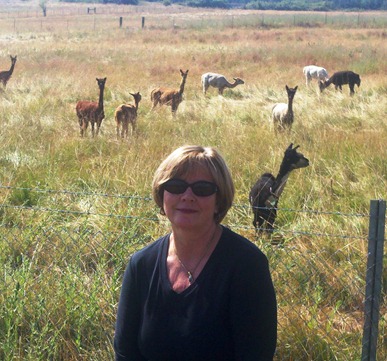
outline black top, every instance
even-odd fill
[[[169,235],[164,236],[133,255],[125,271],[118,309],[114,343],[116,361],[142,360],[157,361],[237,361],[263,361],[272,360],[276,346],[277,328],[277,318],[276,299],[266,256],[250,241],[227,228],[223,227],[222,235],[216,247],[202,271],[193,284],[181,293],[176,293],[172,288],[168,278],[166,263],[169,240]]]

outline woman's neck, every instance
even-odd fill
[[[173,229],[171,236],[172,243],[170,246],[170,251],[173,250],[179,255],[179,257],[185,258],[187,257],[192,258],[196,256],[201,256],[206,248],[211,248],[212,243],[217,243],[218,237],[220,233],[221,227],[217,224],[214,223],[209,227],[199,233],[196,229],[191,230]]]

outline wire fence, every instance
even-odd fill
[[[89,7],[80,7],[52,9],[48,8],[47,16],[43,17],[40,10],[31,10],[7,12],[0,12],[0,30],[7,32],[24,33],[28,32],[89,31],[100,31],[110,29],[123,28],[127,30],[148,29],[194,29],[213,28],[217,29],[245,27],[290,27],[294,26],[311,27],[320,27],[327,26],[341,28],[385,28],[387,24],[387,17],[384,12],[369,12],[359,13],[347,12],[337,13],[309,12],[238,11],[211,11],[201,12],[181,7],[165,10],[158,7],[117,6],[113,7],[105,6]]]
[[[2,270],[0,281],[0,360],[24,359],[45,360],[113,360],[112,342],[116,310],[123,272],[131,254],[153,241],[155,237],[168,231],[168,226],[158,213],[150,198],[139,195],[117,195],[101,193],[0,186],[0,266]],[[376,336],[368,338],[369,328],[365,323],[371,311],[367,312],[367,297],[366,290],[371,284],[368,273],[378,261],[371,261],[369,243],[372,212],[354,214],[318,210],[278,209],[280,219],[275,234],[270,238],[259,236],[251,225],[250,205],[235,204],[226,219],[226,225],[254,241],[268,257],[277,294],[279,313],[279,336],[276,360],[372,360],[364,357],[374,351],[364,350],[374,341],[377,360],[387,360],[386,324],[387,319],[386,294],[385,290],[387,277],[385,269],[380,279],[381,291],[378,307],[371,308],[377,312]],[[307,231],[300,229],[299,217],[308,217],[311,221]],[[383,261],[384,249],[379,247],[379,251]],[[288,220],[292,221],[291,228],[285,224]],[[381,227],[385,228],[385,215]]]

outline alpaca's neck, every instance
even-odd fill
[[[238,85],[237,81],[234,81],[234,83],[227,83],[229,84],[229,88],[233,88],[237,86]]]
[[[279,172],[275,179],[274,183],[272,187],[272,193],[273,193],[279,198],[283,191],[291,171],[292,171],[291,167],[287,164],[286,163],[282,162]]]
[[[183,77],[182,81],[180,85],[179,94],[181,95],[183,94],[186,80],[186,77]]]
[[[288,101],[288,115],[292,115],[293,113],[293,98],[289,98]]]
[[[136,112],[138,110],[139,102],[138,100],[135,100],[135,106]]]
[[[9,75],[12,75],[13,71],[14,71],[15,63],[16,62],[12,62],[12,64],[9,71]]]
[[[98,107],[101,109],[103,109],[103,104],[104,90],[104,86],[100,86],[100,90],[99,99]]]

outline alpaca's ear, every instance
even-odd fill
[[[293,143],[291,143],[288,148],[288,150],[292,149],[293,145]]]
[[[298,86],[296,86],[295,89],[296,91],[298,88]]]
[[[289,88],[286,84],[286,90],[289,90]]]

